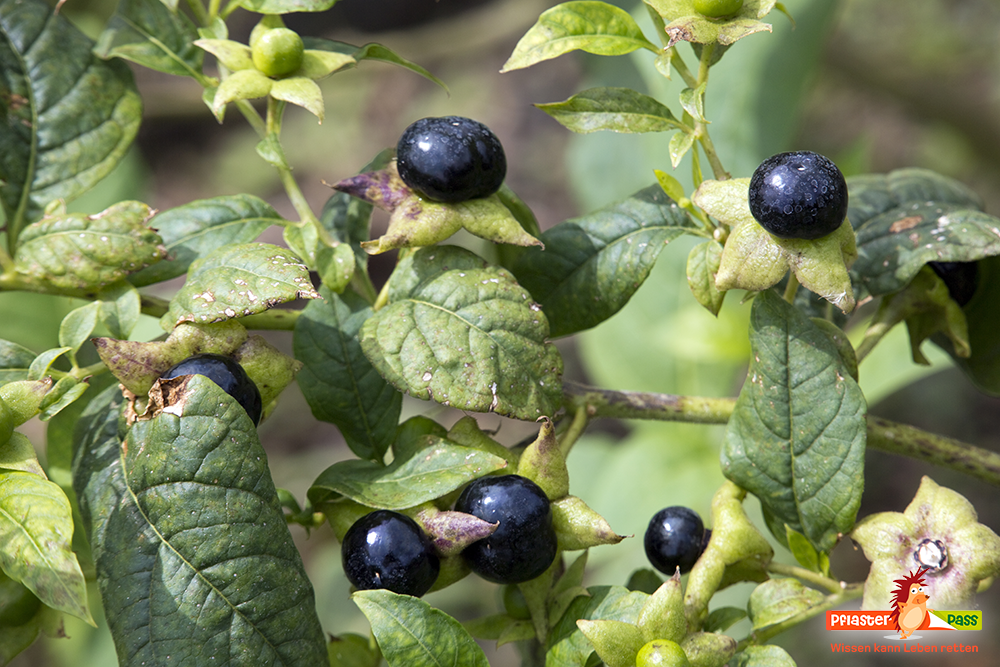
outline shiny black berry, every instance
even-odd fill
[[[749,189],[749,205],[752,214],[762,227],[775,236],[787,239],[816,239],[826,236],[839,228],[846,218],[848,207],[848,190],[843,174],[831,160],[813,151],[784,152],[773,156],[761,163],[752,176]]]
[[[463,556],[471,570],[483,578],[496,583],[511,584],[527,581],[540,575],[553,563],[558,548],[549,499],[535,483],[524,477],[516,475],[482,477],[469,484],[456,502],[455,510],[473,515],[490,523],[499,522],[496,531],[488,537],[473,543],[463,551]]]
[[[960,306],[965,306],[972,298],[978,286],[978,267],[977,262],[940,262],[932,261],[927,264],[945,283],[952,299]]]
[[[438,577],[440,566],[440,561],[434,550],[432,540],[413,519],[397,512],[386,510],[377,510],[364,516],[354,523],[345,535],[342,545],[342,562],[346,576],[355,587],[361,590],[378,589],[387,589],[396,593],[420,597],[430,589]]]
[[[202,375],[213,381],[238,402],[244,409],[255,425],[259,423],[262,413],[262,401],[260,393],[256,385],[248,376],[240,364],[233,359],[223,355],[206,353],[194,355],[175,365],[160,376],[161,379],[168,379],[186,375]]]
[[[703,523],[699,515],[689,508],[681,506],[672,506],[663,509],[656,513],[649,522],[644,539],[644,544],[647,557],[652,565],[659,571],[672,576],[679,567],[682,574],[690,571],[706,547],[708,541]]]
[[[491,195],[499,189],[506,175],[506,157],[500,141],[492,131],[480,122],[459,116],[424,118],[413,123],[404,132],[397,145],[397,167],[399,175],[408,186],[430,199],[442,202],[455,203]]]

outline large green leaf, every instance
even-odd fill
[[[639,133],[673,131],[682,127],[681,123],[676,119],[668,108],[653,98],[628,88],[592,88],[577,94],[563,102],[536,105],[570,130],[579,133],[587,133],[602,130],[629,133]]]
[[[115,13],[109,21],[94,50],[97,55],[103,58],[121,57],[152,69],[174,75],[200,77],[205,52],[192,43],[199,38],[194,24],[182,13],[161,0],[120,0]]]
[[[264,14],[283,14],[297,12],[320,12],[330,9],[338,0],[240,0],[237,4],[252,12]]]
[[[889,210],[870,219],[857,230],[858,258],[850,270],[856,281],[874,297],[902,290],[926,263],[931,261],[968,262],[1000,254],[1000,219],[964,204],[952,204],[930,200],[908,203]]]
[[[352,451],[361,458],[381,460],[395,436],[402,403],[402,395],[383,379],[364,355],[357,337],[362,325],[373,313],[369,304],[350,290],[339,296],[324,288],[320,291],[324,299],[310,302],[296,321],[293,343],[296,358],[304,364],[297,377],[299,385],[316,418],[337,425]]]
[[[146,224],[153,211],[144,203],[132,201],[120,202],[97,214],[59,213],[47,216],[23,229],[15,257],[15,269],[22,279],[35,285],[65,290],[88,291],[119,281],[130,273],[157,262],[167,255],[158,234]]]
[[[315,505],[330,498],[332,494],[339,494],[368,507],[397,510],[412,507],[440,497],[477,478],[507,466],[505,459],[484,451],[458,445],[439,437],[432,437],[430,444],[405,459],[396,459],[388,467],[371,461],[350,459],[336,463],[320,474],[309,491],[309,498]]]
[[[129,281],[139,287],[171,279],[184,274],[192,262],[223,246],[252,242],[269,226],[279,223],[283,219],[270,205],[256,196],[241,194],[194,201],[184,205],[158,213],[149,221],[149,226],[157,230],[168,252],[168,258],[129,276]]]
[[[319,298],[319,294],[313,290],[307,268],[296,255],[287,249],[263,243],[246,243],[220,247],[192,263],[185,284],[172,300],[168,311],[161,319],[161,324],[168,330],[182,322],[211,323],[262,312],[278,304],[300,298]]]
[[[506,270],[487,264],[470,252],[453,246],[421,248],[399,264],[390,282],[390,303],[363,324],[360,335],[362,350],[379,372],[394,386],[418,398],[426,398],[461,409],[499,414],[527,420],[553,414],[560,407],[562,360],[555,346],[548,342],[549,326],[540,308]]]
[[[646,278],[661,251],[670,241],[697,228],[687,213],[666,195],[658,184],[640,191],[628,199],[582,217],[565,221],[546,231],[541,237],[545,249],[530,248],[521,253],[510,268],[520,283],[542,304],[553,337],[565,336],[594,326],[610,317],[624,306]]]
[[[1,0],[0,5],[0,183],[0,200],[7,220],[8,248],[14,250],[23,225],[39,218],[48,203],[57,199],[72,200],[109,173],[119,163],[138,131],[142,105],[131,73],[125,62],[104,62],[91,54],[92,42],[42,0]]]
[[[441,611],[414,597],[397,594],[387,590],[366,590],[354,593],[351,597],[368,619],[383,656],[390,667],[489,667],[489,663],[483,651],[458,621]]]
[[[521,39],[501,71],[505,72],[522,68],[559,56],[574,50],[580,50],[600,55],[623,55],[644,47],[657,53],[657,47],[647,40],[630,14],[619,7],[603,2],[583,0],[562,3],[542,13],[536,23]]]
[[[313,590],[287,527],[254,425],[237,402],[206,377],[192,376],[168,410],[132,426],[120,448],[111,426],[118,418],[113,405],[103,415],[96,411],[108,397],[98,397],[85,412],[75,474],[75,484],[90,534],[104,605],[121,666],[195,664],[319,666],[327,664],[326,644],[316,613]]]
[[[8,442],[0,444],[0,557],[0,567],[6,575],[30,589],[45,604],[93,623],[88,607],[86,583],[76,556],[72,550],[73,521],[71,505],[60,487],[46,478],[39,465],[32,445],[24,435],[15,432]]]
[[[847,177],[848,190],[850,195],[848,217],[856,229],[875,217],[908,203],[919,202],[933,202],[957,205],[971,209],[982,210],[983,202],[977,194],[960,182],[927,169],[905,168],[882,174],[870,174]]]
[[[753,352],[746,380],[728,426],[722,453],[723,473],[734,482],[758,496],[769,528],[782,544],[786,542],[786,525],[805,535],[818,551],[828,552],[854,524],[864,485],[863,469],[866,434],[866,406],[863,394],[847,369],[836,347],[821,329],[772,291],[765,291],[756,296],[751,314],[750,340]]]

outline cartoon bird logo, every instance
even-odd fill
[[[926,583],[923,577],[928,568],[922,568],[915,572],[910,571],[906,577],[894,581],[897,587],[893,594],[890,619],[900,633],[900,639],[905,639],[911,636],[914,631],[929,628],[931,622],[929,610],[926,606],[929,597],[924,590]]]

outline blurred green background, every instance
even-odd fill
[[[796,27],[777,11],[769,17],[774,31],[746,37],[713,69],[706,102],[713,137],[725,166],[736,176],[749,176],[760,160],[781,150],[810,149],[829,155],[848,175],[911,166],[928,167],[966,182],[985,198],[989,213],[1000,214],[1000,11],[995,0],[787,0]],[[420,116],[458,114],[481,119],[499,135],[509,157],[508,183],[534,210],[543,228],[622,198],[654,181],[653,169],[670,170],[666,135],[571,134],[531,104],[560,101],[590,85],[629,86],[646,91],[677,110],[678,82],[660,78],[645,51],[627,57],[603,58],[576,53],[520,71],[498,74],[520,37],[553,0],[342,0],[324,15],[290,15],[286,23],[301,33],[361,44],[375,40],[427,68],[449,85],[450,94],[403,69],[370,63],[322,81],[327,108],[325,124],[297,108],[289,109],[283,139],[300,184],[317,212],[329,195],[328,183],[351,175]],[[682,238],[662,253],[653,274],[623,311],[603,325],[559,344],[567,363],[567,377],[609,388],[730,397],[739,391],[749,348],[746,336],[748,307],[731,294],[718,320],[698,306],[687,291],[683,268],[691,244]],[[93,213],[122,198],[141,199],[161,211],[201,197],[248,192],[265,198],[287,217],[295,217],[273,170],[253,151],[258,139],[235,112],[219,127],[201,101],[201,90],[192,82],[135,68],[146,114],[136,147],[115,174],[70,208]],[[588,583],[624,583],[632,569],[647,566],[640,539],[650,516],[665,505],[686,504],[707,516],[710,497],[722,479],[717,462],[722,428],[686,425],[598,422],[572,452],[570,490],[603,514],[617,532],[637,537],[591,551]],[[978,393],[932,344],[924,345],[933,367],[914,367],[904,333],[895,331],[864,364],[861,379],[873,412],[993,449],[1000,449],[1000,401]],[[294,385],[276,414],[259,428],[276,483],[302,498],[317,471],[350,455],[335,428],[315,421]],[[971,498],[985,524],[1000,530],[1000,508],[996,488],[916,462],[871,452],[862,514],[905,508],[925,473]],[[367,623],[349,599],[337,545],[329,531],[293,530],[316,588],[321,619],[327,632],[367,632]],[[70,300],[0,292],[3,336],[38,351],[55,346],[59,320],[76,305]],[[116,665],[109,637],[68,618],[65,640],[41,640],[11,663],[16,666]],[[497,611],[495,586],[470,578],[426,599],[462,619]],[[843,660],[829,653],[822,624],[810,623],[777,639],[802,664],[840,664]],[[60,10],[93,37],[114,9],[114,0],[68,0]],[[833,554],[834,575],[850,581],[864,579],[868,561],[844,543]],[[480,420],[508,445],[532,434],[536,427],[489,415]],[[450,426],[463,413],[408,399],[403,415],[427,414]],[[1000,642],[994,633],[981,633],[979,663],[963,655],[960,664],[995,664]],[[720,594],[712,605],[743,605],[752,587],[746,584]],[[494,666],[519,664],[514,648],[486,646]],[[244,40],[256,18],[246,12],[233,14],[232,38]],[[987,621],[1000,617],[1000,592],[979,596]],[[640,20],[646,35],[657,41],[643,5],[617,1]],[[392,256],[372,258],[376,284],[391,270]],[[151,319],[134,337],[147,339],[161,332]],[[274,333],[271,341],[290,353],[290,334]],[[690,189],[688,158],[674,173]],[[851,656],[852,665],[877,665],[878,659]],[[31,424],[33,441],[43,442],[44,427]],[[280,232],[272,230],[262,240],[280,242]],[[374,236],[387,222],[376,214]]]

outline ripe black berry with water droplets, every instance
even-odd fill
[[[492,131],[480,122],[460,116],[424,118],[413,123],[404,132],[397,145],[397,170],[403,181],[414,190],[432,200],[449,203],[456,203],[493,194],[501,187],[506,174],[506,157],[500,141]]]
[[[972,298],[978,286],[978,262],[940,262],[932,261],[927,264],[940,277],[947,287],[951,298],[960,306],[965,306]]]
[[[233,359],[224,355],[204,353],[192,356],[175,365],[161,375],[159,379],[168,379],[186,375],[201,375],[210,379],[236,400],[244,409],[255,425],[259,424],[262,413],[262,399],[256,384],[250,379],[240,364]]]
[[[471,570],[483,578],[499,584],[512,584],[531,580],[542,574],[554,561],[557,551],[557,543],[550,502],[543,491],[532,481],[519,475],[484,476],[469,484],[460,496],[455,506],[456,511],[471,514],[490,523],[499,522],[496,531],[489,536],[468,546],[462,553]]]
[[[780,238],[813,240],[826,236],[839,228],[846,218],[848,207],[848,190],[843,174],[831,160],[819,154],[808,151],[779,153],[762,162],[752,176],[749,189],[749,204],[752,215],[765,230]]]
[[[656,513],[649,522],[644,539],[644,545],[647,557],[652,565],[658,570],[668,575],[673,575],[678,567],[683,574],[689,572],[707,545],[706,530],[700,516],[691,509],[681,506],[672,506],[663,509]]]
[[[434,550],[432,540],[413,519],[400,513],[388,510],[376,510],[357,520],[346,533],[342,545],[342,564],[347,577],[358,590],[386,589],[396,593],[420,597],[429,590],[437,579],[440,569],[440,561]]]

